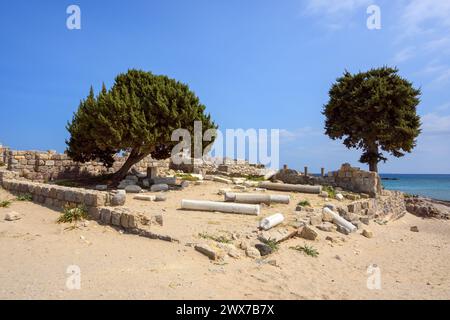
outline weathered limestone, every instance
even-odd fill
[[[244,203],[255,204],[266,203],[264,204],[277,203],[288,204],[290,200],[290,196],[286,195],[262,194],[239,193],[225,192],[225,201],[228,202]]]
[[[323,207],[323,212],[332,216],[333,218],[333,222],[340,227],[346,229],[349,233],[356,231],[356,227],[354,225],[343,218],[336,213],[329,209],[330,208],[325,207],[324,209]]]
[[[126,193],[139,193],[143,190],[142,189],[140,186],[136,185],[129,185],[125,187],[125,188]]]
[[[231,184],[233,183],[232,180],[228,179],[218,176],[214,176],[213,178],[213,182],[214,181],[227,184]]]
[[[154,184],[153,186],[152,184],[150,191],[153,192],[167,191],[169,190],[169,186],[166,184]]]
[[[195,245],[195,250],[207,256],[210,260],[214,260],[218,259],[219,256],[217,252],[210,247],[209,245],[205,244],[197,244],[199,245]]]
[[[156,197],[157,196],[151,195],[136,195],[138,196],[134,196],[133,199],[145,201],[155,201]]]
[[[183,199],[181,203],[181,208],[190,210],[211,211],[215,211],[229,213],[233,213],[251,215],[259,215],[260,211],[260,205],[244,204],[229,203],[209,201],[195,200],[187,200]]]
[[[259,185],[260,188],[265,188],[265,189],[282,191],[295,192],[306,193],[319,194],[322,190],[322,186],[301,185],[287,184],[279,183],[265,182],[261,182]]]
[[[284,217],[281,213],[277,213],[277,214],[272,215],[261,220],[260,223],[260,228],[265,229],[263,230],[268,230],[281,223],[284,221]]]

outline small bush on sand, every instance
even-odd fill
[[[250,175],[245,176],[246,179],[252,181],[265,181],[265,180],[264,176]]]
[[[32,201],[33,197],[31,194],[22,194],[18,196],[17,196],[16,200],[19,201]]]
[[[298,204],[298,206],[305,207],[310,207],[311,205],[309,201],[307,200],[302,200],[304,201],[300,201]]]
[[[197,181],[200,179],[197,177],[195,177],[190,174],[177,174],[177,178],[178,177],[183,180],[190,181]]]
[[[272,252],[274,252],[278,250],[279,249],[279,245],[278,244],[275,240],[269,239],[267,240],[261,241],[265,244],[271,248]]]
[[[58,219],[57,222],[60,223],[68,223],[81,221],[87,218],[87,209],[83,206],[74,207],[70,207],[66,206],[64,209],[64,211]]]
[[[209,239],[217,242],[224,243],[231,243],[231,239],[227,238],[227,237],[222,235],[218,236],[212,235],[205,233],[199,233],[199,237],[205,239]]]
[[[5,201],[0,201],[0,207],[4,208],[8,208],[11,204],[12,202],[8,200],[3,200]]]
[[[328,197],[334,199],[335,199],[336,195],[336,192],[334,188],[330,186],[324,186],[323,189],[324,192],[325,190],[328,194]]]
[[[320,254],[319,253],[314,247],[310,246],[309,246],[305,244],[304,246],[300,246],[290,247],[291,249],[296,250],[302,252],[307,255],[312,257],[316,257]]]

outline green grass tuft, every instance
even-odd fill
[[[245,176],[246,179],[252,181],[256,181],[258,182],[265,181],[265,180],[264,176],[250,175]]]
[[[87,218],[88,214],[87,213],[87,209],[83,206],[79,206],[77,207],[66,207],[65,206],[64,211],[58,219],[57,222],[60,223],[69,223],[74,222],[81,221]]]
[[[31,194],[20,194],[22,195],[18,195],[16,198],[17,201],[32,201],[33,197]]]
[[[3,200],[5,201],[0,201],[0,207],[4,208],[8,208],[11,204],[12,202],[9,200]]]
[[[197,181],[200,179],[197,177],[195,177],[190,174],[177,174],[176,176],[183,180],[188,181]]]
[[[302,200],[304,201],[300,201],[297,205],[303,207],[310,207],[311,205],[309,201],[307,200]]]
[[[304,246],[300,246],[290,247],[291,249],[296,250],[302,252],[307,255],[312,257],[316,257],[320,254],[319,253],[314,247],[310,246],[309,246],[305,244]]]
[[[278,251],[279,249],[279,245],[275,240],[269,239],[267,240],[262,240],[262,242],[271,248],[272,252]]]
[[[323,189],[324,192],[325,190],[328,194],[328,197],[334,199],[336,196],[336,192],[334,188],[330,186],[324,186]]]
[[[230,239],[225,236],[218,236],[212,235],[205,233],[200,233],[198,234],[200,238],[213,240],[214,241],[222,243],[231,243],[231,239]]]

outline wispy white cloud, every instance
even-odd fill
[[[428,113],[422,117],[422,128],[424,134],[429,134],[450,135],[450,115],[443,115],[435,113]]]
[[[303,12],[308,15],[320,16],[320,24],[330,30],[338,30],[344,27],[352,24],[352,15],[359,9],[367,7],[374,2],[370,0],[307,0],[305,5],[303,8]],[[365,12],[365,10],[361,12]]]
[[[406,35],[414,36],[418,34],[431,33],[435,32],[435,28],[450,27],[450,1],[446,0],[409,0],[400,18],[400,23]]]
[[[393,63],[395,64],[399,64],[407,61],[414,57],[416,49],[415,47],[408,47],[401,50],[396,53],[393,59]]]

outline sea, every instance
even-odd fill
[[[435,199],[450,201],[450,174],[380,174],[383,186],[389,190],[398,190],[410,194],[418,195]],[[389,180],[382,179],[387,177]]]

